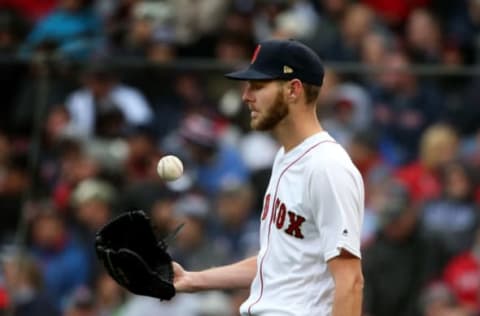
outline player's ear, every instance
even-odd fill
[[[292,79],[285,85],[286,89],[286,96],[290,101],[295,102],[297,101],[300,96],[302,92],[302,82],[298,79]]]

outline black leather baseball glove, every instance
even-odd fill
[[[111,277],[122,286],[134,294],[154,297],[169,301],[175,294],[175,288],[173,284],[174,273],[171,258],[167,251],[167,245],[165,240],[157,240],[149,217],[142,211],[132,211],[121,215],[114,219],[97,232],[95,244],[96,253]]]

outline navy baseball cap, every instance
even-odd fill
[[[289,80],[297,78],[303,82],[319,86],[323,85],[324,69],[320,58],[314,51],[305,45],[295,40],[268,40],[259,43],[254,52],[249,66],[245,69],[229,73],[225,75],[227,78],[237,80],[271,80],[280,79]]]

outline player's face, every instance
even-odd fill
[[[271,130],[276,127],[278,123],[284,119],[288,115],[289,111],[288,106],[283,96],[281,86],[276,81],[248,81],[243,94],[243,100],[248,106],[251,112],[251,127],[256,130],[263,131]]]

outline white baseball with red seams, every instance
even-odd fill
[[[177,157],[173,155],[169,155],[162,157],[159,161],[157,165],[157,172],[161,179],[165,181],[172,181],[177,179],[181,177],[183,173],[183,164],[181,160]]]
[[[321,132],[308,138],[287,153],[280,149],[275,159],[269,184],[265,195],[260,230],[260,250],[257,257],[257,273],[250,289],[250,295],[240,308],[241,315],[280,316],[284,315],[307,316],[329,316],[332,312],[334,281],[327,268],[327,261],[338,255],[343,249],[360,258],[360,236],[364,205],[364,190],[361,176],[344,149],[326,132]]]

